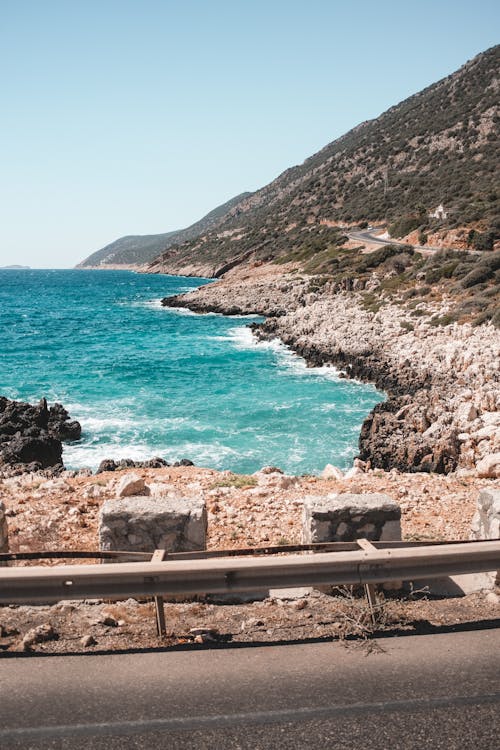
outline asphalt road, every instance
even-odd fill
[[[397,240],[389,239],[383,239],[372,233],[382,231],[382,227],[374,228],[370,231],[364,230],[366,231],[347,232],[347,236],[352,240],[363,243],[368,243],[383,246],[391,244],[400,244],[404,247],[407,243],[402,243]],[[412,245],[413,249],[430,254],[437,252],[440,248],[427,246]]]
[[[401,244],[402,248],[409,245],[394,239],[382,239],[373,232],[380,232],[385,228],[381,227],[375,227],[368,230],[352,232],[346,232],[347,235],[351,240],[365,244],[368,243],[376,245],[385,246],[390,244],[397,245]],[[411,245],[413,249],[418,251],[425,255],[432,255],[443,248],[429,246]],[[479,251],[468,250],[467,252],[472,255],[482,255]],[[455,252],[462,252],[464,251],[455,247]]]
[[[496,750],[500,747],[500,628],[472,632],[400,637],[376,641],[381,648],[370,651],[361,644],[346,647],[337,642],[327,643],[103,655],[4,657],[0,660],[0,746],[1,750],[41,748],[100,750],[212,748],[294,748],[319,750],[326,748],[385,750],[438,748]]]

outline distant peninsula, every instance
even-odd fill
[[[9,265],[1,267],[0,266],[0,270],[30,270],[32,269],[28,266],[18,265]]]

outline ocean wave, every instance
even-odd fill
[[[319,376],[328,380],[337,381],[341,380],[340,375],[340,371],[332,365],[325,365],[318,367],[310,367],[302,357],[291,350],[282,342],[278,339],[264,340],[260,340],[255,336],[250,328],[246,327],[242,328],[237,328],[229,329],[226,337],[220,337],[232,342],[237,349],[261,349],[274,352],[277,356],[277,360],[278,364],[286,369],[288,375],[290,370],[297,375]]]
[[[164,458],[164,452],[159,448],[154,449],[150,445],[133,443],[128,444],[97,442],[95,445],[89,444],[80,445],[76,444],[64,445],[63,458],[66,467],[70,469],[75,469],[86,467],[96,470],[102,460],[109,459],[119,460],[128,458],[137,461],[143,461],[157,455]]]
[[[113,442],[98,442],[94,444],[70,444],[64,446],[63,457],[65,465],[68,469],[75,469],[86,467],[95,470],[104,459],[112,459],[116,461],[128,458],[137,461],[144,461],[156,456],[164,458],[169,464],[186,457],[199,466],[223,469],[227,468],[228,462],[233,464],[242,460],[256,458],[257,454],[255,450],[238,450],[227,445],[216,442],[207,443],[187,441],[175,443],[175,446],[158,444],[152,445],[144,443],[111,441]]]
[[[249,327],[241,327],[229,328],[225,336],[221,337],[223,339],[231,342],[238,349],[266,349],[275,351],[286,350],[285,345],[277,339],[273,339],[269,341],[262,341],[257,338]]]
[[[222,317],[221,313],[212,312],[202,313],[198,313],[188,308],[182,307],[169,306],[162,308],[165,310],[175,314],[184,316],[207,317]]]

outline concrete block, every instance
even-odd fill
[[[207,515],[204,500],[200,497],[163,497],[133,496],[108,501],[104,503],[99,516],[99,548],[104,551],[118,550],[129,551],[152,551],[156,549],[164,549],[168,552],[174,552],[202,550],[206,548]]]
[[[304,498],[302,535],[304,543],[313,543],[337,541],[353,541],[359,538],[366,538],[373,541],[402,539],[400,522],[401,514],[400,506],[387,495],[376,493],[361,494],[345,493],[322,496],[309,496]]]
[[[479,494],[477,501],[476,512],[472,521],[471,532],[471,538],[478,540],[500,538],[500,490],[490,489],[483,489]]]
[[[500,539],[500,490],[487,488],[480,491],[477,501],[476,512],[473,518],[471,526],[471,540]],[[492,588],[496,585],[500,585],[500,570],[496,570],[481,575],[487,577],[488,585],[482,585],[481,588]]]
[[[413,582],[412,587],[413,591],[421,591],[434,596],[451,597],[461,597],[474,592],[487,590],[493,588],[492,578],[492,574],[488,573],[474,573],[470,574],[460,574],[447,577],[432,579],[418,580]]]
[[[464,574],[429,580],[417,581],[413,584],[416,590],[425,590],[432,595],[441,596],[462,596],[473,592],[491,589],[500,584],[500,571],[491,571],[479,573]],[[484,489],[478,495],[476,512],[473,518],[471,528],[471,539],[475,540],[496,539],[500,537],[500,490]]]

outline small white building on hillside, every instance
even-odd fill
[[[447,218],[447,213],[444,208],[442,204],[439,204],[439,205],[434,211],[429,214],[429,218],[435,218],[441,220],[443,220]]]

